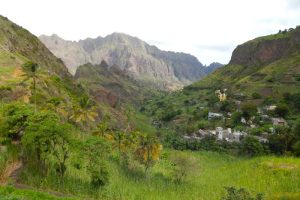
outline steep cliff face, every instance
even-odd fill
[[[230,64],[242,65],[249,66],[256,66],[270,63],[284,57],[291,52],[291,50],[299,49],[300,41],[300,26],[294,30],[290,30],[290,31],[258,38],[255,39],[238,46],[233,52]]]
[[[93,39],[90,38],[76,42],[66,41],[56,35],[48,36],[40,36],[40,40],[58,57],[62,59],[68,67],[70,72],[74,75],[79,65],[90,63],[95,65],[100,64],[102,60],[105,60],[110,66],[115,65],[134,78],[138,80],[155,83],[167,88],[180,87],[200,79],[201,78],[206,75],[203,65],[193,56],[188,54],[163,51],[159,50],[157,47],[149,45],[141,40],[135,37],[120,33],[114,33],[104,38],[100,37]]]

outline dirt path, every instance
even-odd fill
[[[21,169],[23,165],[21,161],[13,161],[12,163],[8,164],[3,173],[1,177],[0,178],[0,185],[3,185],[7,183],[10,179],[10,178],[14,181],[18,180],[17,179],[18,174]]]
[[[42,192],[45,192],[51,195],[58,197],[70,198],[75,196],[70,195],[55,191],[49,190],[43,190],[32,187],[28,185],[22,184],[20,181],[19,176],[21,172],[23,167],[23,163],[20,161],[14,161],[8,165],[4,171],[4,172],[2,177],[0,177],[0,186],[2,185],[6,185],[7,183],[12,182],[12,184],[15,188],[20,189],[29,189]]]

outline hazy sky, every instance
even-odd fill
[[[196,56],[202,63],[207,64],[216,61],[227,63],[230,59],[232,50],[239,44],[259,36],[278,32],[278,30],[300,25],[300,0],[0,0],[0,14],[6,16],[11,20],[27,29],[37,36],[44,34],[49,35],[55,33],[65,39],[72,40],[84,39],[90,37],[104,36],[113,32],[123,32],[139,38],[164,50],[169,50],[190,53]]]

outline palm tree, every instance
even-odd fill
[[[32,79],[32,91],[34,98],[34,100],[35,114],[37,110],[37,105],[36,92],[36,88],[37,74],[38,64],[31,61],[29,61],[22,65],[23,72],[24,72],[23,76],[25,76],[24,82],[30,79]]]
[[[147,134],[141,134],[140,137],[140,142],[139,146],[136,150],[135,152],[138,157],[140,161],[145,167],[145,171],[147,174],[148,169],[152,166],[153,166],[155,162],[159,159],[159,156],[162,149],[162,146],[157,139],[157,138],[151,135]]]
[[[74,114],[69,118],[72,119],[77,123],[81,123],[89,128],[90,126],[90,122],[95,122],[95,121],[98,116],[98,112],[97,114],[96,109],[91,100],[87,97],[82,97],[79,102],[79,106],[78,106],[73,109],[75,110]]]

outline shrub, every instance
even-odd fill
[[[226,196],[222,197],[221,200],[262,200],[264,199],[262,194],[258,194],[254,197],[245,189],[243,188],[237,189],[233,187],[227,187],[225,188],[227,192]]]
[[[107,160],[110,154],[111,150],[109,145],[103,138],[95,137],[89,137],[91,138],[87,139],[83,145],[83,151],[86,162],[87,160],[86,164],[87,170],[91,178],[91,184],[92,186],[97,188],[105,185],[109,183],[109,171],[107,165]]]
[[[300,140],[298,141],[293,145],[293,149],[296,156],[300,156]]]
[[[285,104],[281,104],[277,105],[277,106],[275,110],[275,113],[280,117],[287,117],[285,116],[289,113],[289,109],[287,105]]]
[[[251,136],[246,136],[241,142],[240,152],[244,155],[251,156],[255,156],[260,155],[264,153],[264,149],[262,144],[255,138]]]
[[[4,131],[8,137],[14,140],[20,140],[22,135],[23,135],[26,127],[28,118],[33,115],[33,108],[25,104],[19,103],[11,103],[6,106],[4,112],[4,118],[7,118],[5,119],[3,127]]]
[[[242,109],[242,115],[247,121],[253,116],[257,113],[257,109],[255,105],[253,104],[247,103],[249,104],[244,104],[241,109]]]
[[[261,94],[260,94],[256,92],[255,92],[253,93],[252,94],[252,98],[255,99],[261,99],[262,98]]]
[[[170,158],[170,160],[173,166],[174,166],[173,171],[173,178],[175,182],[179,183],[185,180],[188,176],[193,175],[194,172],[198,170],[198,165],[196,161],[193,157],[189,156],[182,152],[176,152],[176,154],[173,154]]]

